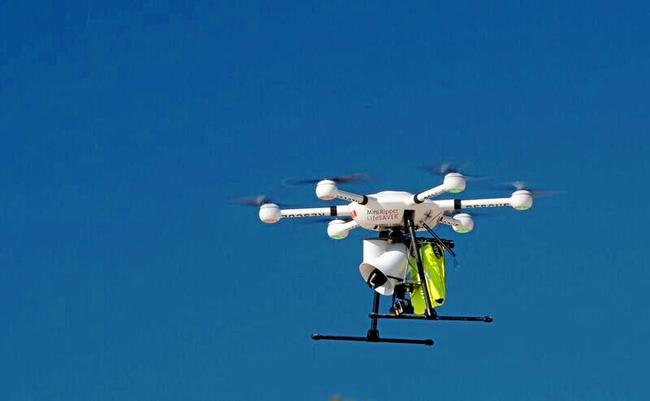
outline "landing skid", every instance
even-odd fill
[[[431,339],[384,338],[379,336],[378,325],[378,319],[405,320],[449,321],[456,321],[479,322],[490,323],[494,320],[489,316],[441,316],[435,314],[430,316],[409,314],[394,315],[378,313],[380,301],[380,295],[374,291],[373,302],[373,310],[369,315],[371,323],[370,328],[365,336],[350,336],[324,335],[316,333],[312,334],[312,339],[317,341],[321,340],[336,341],[366,342],[371,343],[384,343],[407,344],[432,346],[435,342]]]
[[[313,334],[311,339],[318,340],[324,340],[347,341],[359,342],[380,343],[389,343],[406,344],[423,345],[432,346],[435,342],[431,339],[415,339],[393,338],[385,338],[379,337],[378,331],[376,334],[369,332],[367,336],[363,337],[349,336],[339,336],[329,335]]]
[[[421,320],[444,321],[459,321],[478,322],[491,323],[493,320],[491,316],[442,316],[438,315],[430,316],[419,315],[409,314],[393,315],[387,314],[380,314],[370,313],[370,318],[380,319],[407,320]]]
[[[370,316],[371,325],[365,337],[355,336],[347,336],[323,335],[316,333],[311,336],[313,340],[349,341],[357,342],[386,343],[411,344],[432,346],[434,342],[432,339],[415,339],[393,338],[386,338],[380,337],[378,329],[378,314],[380,302],[380,294],[373,291],[373,310]]]

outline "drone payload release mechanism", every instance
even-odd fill
[[[440,185],[416,194],[400,191],[384,191],[372,194],[362,195],[341,190],[338,185],[359,181],[359,175],[336,177],[327,179],[301,180],[297,184],[316,184],[316,194],[319,199],[329,201],[337,199],[348,201],[348,204],[317,208],[285,209],[263,197],[257,199],[260,220],[265,223],[276,223],[283,219],[316,217],[328,218],[327,233],[330,238],[339,240],[347,238],[350,231],[359,228],[377,232],[379,237],[363,240],[363,260],[359,267],[361,277],[373,291],[372,310],[370,314],[370,328],[365,336],[341,336],[313,334],[313,340],[329,340],[432,345],[433,339],[384,338],[379,336],[378,319],[400,319],[407,320],[492,322],[491,316],[442,316],[435,313],[436,299],[431,299],[432,289],[431,272],[426,270],[421,252],[426,245],[430,244],[453,255],[453,241],[440,238],[432,229],[440,224],[450,226],[456,233],[468,233],[474,229],[474,220],[467,211],[479,208],[511,207],[521,211],[532,208],[535,190],[525,189],[522,182],[515,184],[515,189],[509,197],[501,198],[463,200],[459,199],[437,200],[431,199],[446,193],[456,194],[465,190],[468,176],[446,164],[438,171],[444,178]],[[413,297],[416,290],[424,296],[424,313],[414,313],[406,295]],[[380,314],[379,309],[381,296],[393,296],[393,306],[390,314]],[[409,260],[416,269],[411,280],[406,280]],[[428,232],[432,237],[417,236],[417,232]]]

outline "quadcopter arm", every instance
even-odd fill
[[[433,201],[440,208],[445,211],[457,211],[463,209],[498,207],[511,207],[511,198],[492,198],[490,199],[484,199],[464,200],[456,199]]]
[[[465,189],[466,183],[465,178],[460,173],[452,172],[445,175],[443,183],[437,186],[417,194],[413,196],[413,203],[421,203],[428,199],[435,197],[447,192],[457,193],[461,192]]]
[[[286,209],[281,211],[278,206],[274,204],[267,204],[260,207],[260,219],[266,223],[274,223],[278,221],[282,218],[321,217],[332,216],[351,216],[352,210],[346,205],[334,206],[322,208]],[[335,239],[343,239],[347,237],[350,230],[359,227],[359,224],[353,220],[347,222],[341,219],[335,219],[330,221],[327,227],[327,233],[330,238]]]
[[[328,236],[333,239],[345,239],[348,235],[349,231],[358,227],[360,225],[354,220],[347,222],[343,223],[342,221],[338,220],[334,220],[328,224],[327,231]]]
[[[439,224],[448,225],[448,226],[457,227],[461,225],[460,221],[452,217],[444,215],[440,217]]]
[[[356,202],[364,206],[368,201],[367,196],[353,193],[345,191],[339,189],[334,181],[328,179],[319,181],[316,187],[316,194],[318,198],[327,201],[332,200],[336,198],[348,201]]]
[[[281,210],[277,204],[267,203],[260,206],[259,217],[262,222],[271,224],[276,223],[283,218],[321,217],[332,216],[349,216],[351,213],[348,207],[344,205],[321,208],[313,208],[287,209]]]
[[[439,223],[450,226],[456,232],[461,234],[471,232],[474,228],[474,222],[472,216],[466,213],[460,213],[453,216],[441,216]]]
[[[336,216],[349,216],[350,212],[348,207],[344,205],[336,206],[318,208],[287,209],[280,210],[281,217],[283,218],[317,217]]]
[[[485,208],[502,207],[511,207],[517,210],[526,210],[532,207],[533,201],[532,194],[526,190],[517,190],[508,198],[498,198],[461,200],[457,199],[451,200],[446,200],[432,201],[444,211],[457,211],[463,209]]]
[[[512,207],[517,210],[528,210],[532,205],[532,195],[529,191],[523,190],[516,191],[508,198],[475,199],[471,200],[447,200],[433,201],[438,207],[444,211],[459,211],[465,209],[503,207]],[[466,233],[472,231],[474,227],[474,222],[471,215],[463,212],[455,214],[453,217],[443,215],[440,219],[439,223],[451,226],[453,230],[459,233]]]
[[[420,203],[424,202],[424,200],[432,198],[440,195],[448,191],[443,183],[435,187],[425,191],[416,194],[413,198],[413,203]]]
[[[368,201],[368,197],[365,195],[361,195],[337,189],[337,191],[335,197],[343,200],[355,202],[361,205],[365,205]]]

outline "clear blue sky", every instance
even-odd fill
[[[199,2],[7,2],[0,4],[0,394],[1,400],[325,400],[338,393],[348,400],[644,400],[650,398],[647,381],[650,351],[649,272],[647,247],[650,102],[650,9],[646,2],[545,2],[541,5],[516,2],[416,2],[359,5],[346,2],[237,3]],[[358,276],[363,232],[353,232],[346,241],[329,241],[323,225],[260,224],[256,210],[229,205],[227,199],[263,192],[300,205],[320,205],[310,187],[285,189],[279,181],[284,177],[370,172],[377,180],[349,188],[363,193],[387,189],[418,191],[439,181],[415,169],[419,164],[471,160],[474,172],[563,191],[561,195],[539,201],[527,214],[508,210],[478,221],[474,232],[461,237],[442,227],[439,235],[457,240],[460,266],[449,270],[446,313],[493,314],[493,325],[381,322],[381,334],[435,338],[434,348],[383,345],[311,342],[310,333],[364,334],[371,294]],[[504,194],[470,186],[464,197]]]

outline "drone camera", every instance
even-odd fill
[[[388,281],[388,278],[378,269],[374,269],[370,274],[366,282],[369,286],[369,287],[374,289],[384,284]]]

